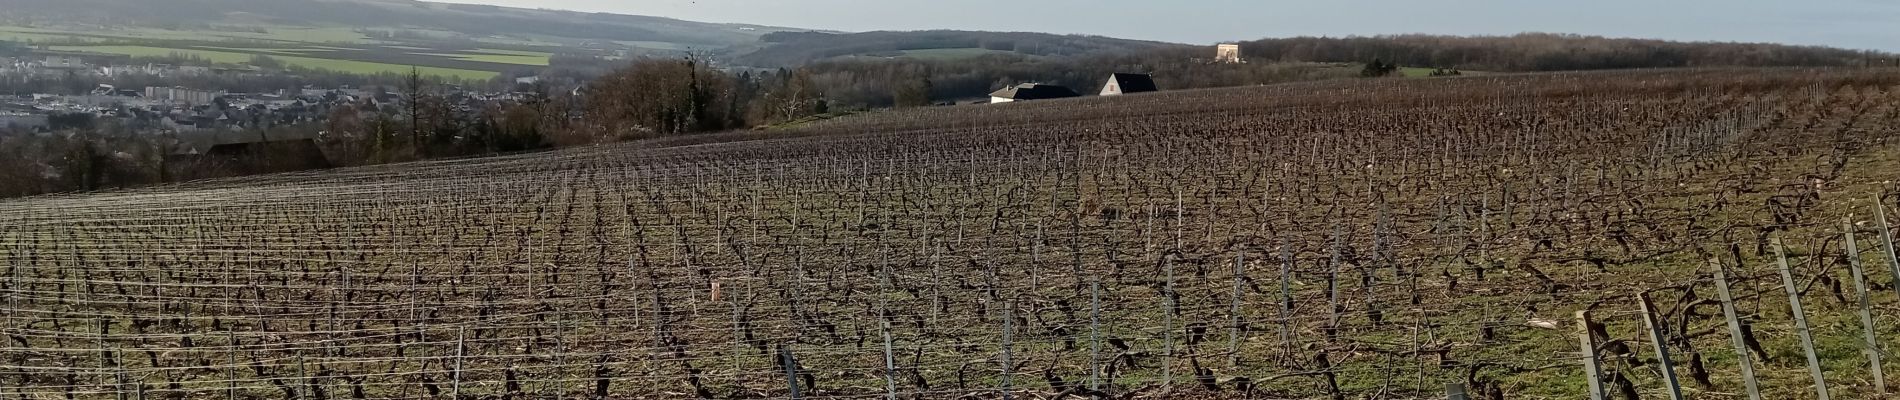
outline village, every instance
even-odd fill
[[[307,84],[297,88],[240,92],[203,83],[269,79],[285,73],[248,66],[210,66],[163,64],[127,58],[59,54],[55,52],[0,58],[0,88],[13,88],[16,93],[0,93],[0,135],[38,135],[79,132],[136,137],[163,137],[165,156],[176,164],[218,162],[246,173],[319,169],[335,165],[325,153],[325,141],[343,139],[326,136],[348,133],[323,130],[333,116],[343,113],[362,119],[365,113],[399,121],[416,112],[404,88],[385,85],[319,87]],[[506,106],[547,99],[546,88],[537,77],[515,78],[513,89],[538,89],[542,92],[477,90],[447,85],[432,89],[432,105],[441,120],[472,121]],[[981,105],[1083,97],[1077,90],[1064,86],[1031,82],[1002,87],[983,99],[942,103],[936,105]],[[1161,91],[1152,76],[1145,73],[1113,73],[1094,93],[1101,97]],[[1244,63],[1237,45],[1218,44],[1212,63]],[[60,82],[51,89],[65,93],[17,93],[30,82]],[[73,82],[126,82],[151,82],[146,86],[97,83],[89,88],[72,87]],[[562,93],[576,99],[584,97],[588,88],[584,82]],[[183,86],[185,82],[201,83],[196,87]]]
[[[294,91],[287,89],[250,93],[177,86],[120,87],[102,83],[81,94],[32,93],[0,94],[0,130],[7,132],[42,132],[59,129],[57,115],[80,114],[102,119],[119,119],[138,133],[169,133],[253,129],[321,121],[335,106],[352,105],[367,109],[394,111],[404,100],[397,87],[380,86],[362,88],[349,86],[321,87],[306,86]],[[155,64],[133,65],[94,64],[76,57],[48,56],[7,59],[0,63],[0,82],[87,77],[106,79],[131,75],[157,78],[162,81],[214,76],[242,79],[244,75],[262,76],[265,72],[253,69],[219,68]],[[447,88],[459,112],[472,112],[490,104],[521,100],[525,94],[513,92],[486,92]],[[533,83],[532,78],[523,78],[524,83]]]

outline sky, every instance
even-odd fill
[[[1198,44],[1272,37],[1365,35],[1415,33],[1470,35],[1544,32],[1704,41],[1768,42],[1900,51],[1900,1],[1888,0],[1206,0],[448,0],[457,2],[658,16],[705,22],[726,22],[843,31],[950,29],[1086,34]]]

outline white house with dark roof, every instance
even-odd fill
[[[1079,97],[1080,95],[1073,90],[1063,86],[1028,83],[1010,87],[991,93],[991,104],[1021,101]]]

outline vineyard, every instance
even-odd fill
[[[1812,358],[1835,398],[1875,398],[1883,377],[1868,362],[1900,340],[1900,300],[1890,226],[1900,202],[1900,70],[1689,70],[1333,82],[876,113],[820,122],[787,132],[736,133],[521,155],[198,182],[149,189],[0,201],[1,399],[1089,398],[1444,399],[1450,384],[1474,399],[1581,399],[1598,386],[1612,398],[1666,398],[1675,379],[1689,399],[1744,399],[1751,373],[1766,398],[1815,398]]]

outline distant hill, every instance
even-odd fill
[[[1799,46],[1765,43],[1691,42],[1544,33],[1527,33],[1507,36],[1394,35],[1358,37],[1303,37],[1266,39],[1239,43],[1246,57],[1257,60],[1366,63],[1376,59],[1411,67],[1461,68],[1473,70],[1518,72],[1693,67],[1829,67],[1891,64],[1895,54],[1816,46]]]
[[[1094,80],[1108,72],[1140,71],[1161,73],[1193,70],[1192,78],[1173,81],[1175,87],[1204,87],[1307,79],[1317,75],[1259,64],[1340,63],[1362,64],[1376,60],[1412,68],[1443,68],[1503,72],[1726,66],[1747,67],[1895,65],[1894,55],[1824,47],[1750,43],[1690,42],[1535,33],[1506,36],[1395,35],[1360,37],[1294,37],[1240,42],[1251,66],[1202,66],[1214,53],[1210,47],[1096,36],[941,30],[844,33],[755,25],[694,22],[658,17],[399,0],[0,0],[0,40],[51,42],[55,45],[111,45],[94,51],[130,55],[200,55],[239,64],[257,55],[279,57],[312,68],[369,73],[409,70],[408,66],[438,67],[478,78],[545,67],[572,69],[577,77],[596,76],[638,57],[678,57],[687,51],[714,56],[730,65],[763,68],[809,66],[820,72],[873,71],[893,65],[943,76],[919,77],[915,71],[889,71],[892,80],[929,78],[943,92],[950,82],[964,82],[949,97],[994,90],[997,82]],[[840,82],[862,81],[864,75],[838,73]],[[863,92],[889,93],[888,86],[867,86]]]
[[[395,27],[442,30],[471,35],[517,35],[617,41],[667,43],[683,47],[718,48],[755,43],[761,35],[789,29],[756,25],[703,23],[656,17],[397,0],[19,0],[0,0],[0,21],[17,24],[76,23],[110,25],[160,26],[253,25]]]
[[[761,36],[762,48],[734,56],[732,61],[744,65],[776,67],[792,66],[841,57],[854,56],[937,59],[994,54],[1015,54],[1029,56],[1059,57],[1103,55],[1182,47],[1187,45],[1094,36],[1017,32],[990,32],[935,30],[931,31],[885,31],[843,34],[811,32],[777,32]]]

